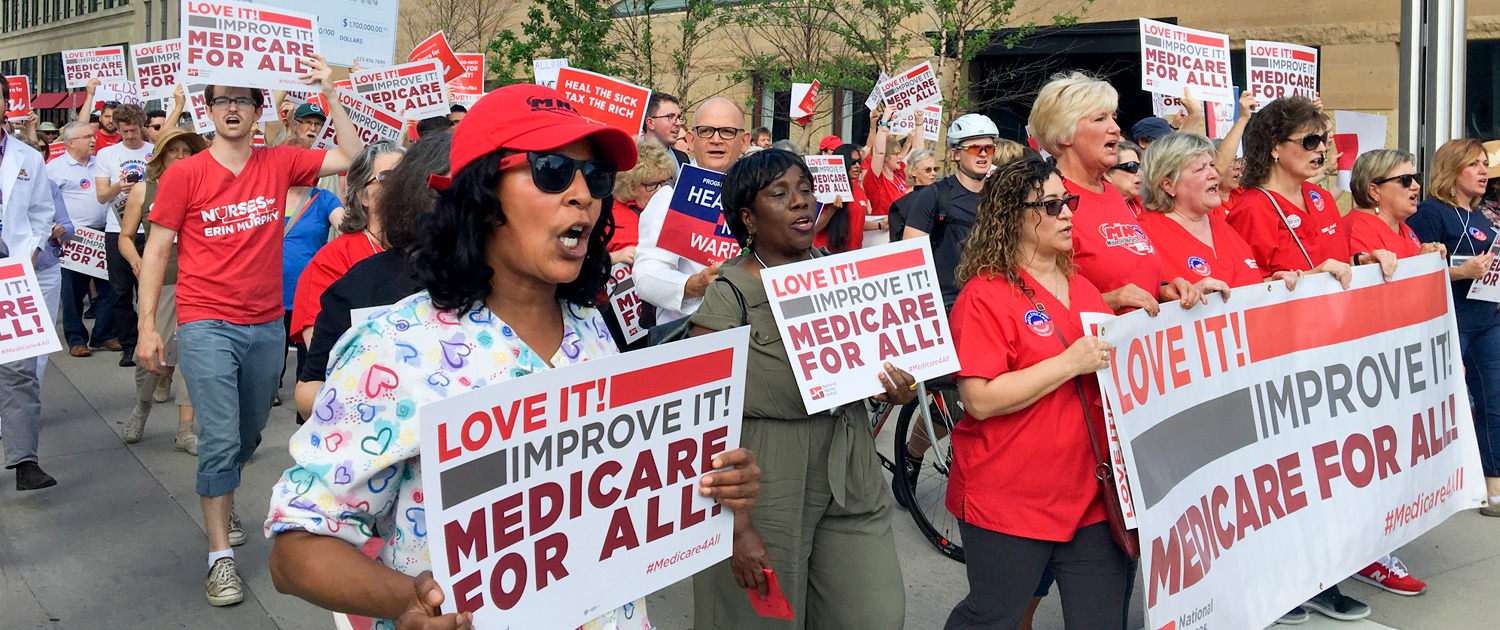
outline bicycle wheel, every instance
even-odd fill
[[[915,485],[911,484],[905,474],[893,474],[893,483],[899,484],[898,492],[904,492],[908,500],[909,511],[924,536],[944,555],[960,562],[965,561],[958,519],[947,510],[945,503],[949,473],[952,467],[953,453],[951,443],[951,434],[955,421],[942,406],[941,399],[935,395],[929,398],[929,409],[934,429],[944,437],[936,439],[921,461]],[[895,469],[903,472],[911,459],[907,445],[910,436],[917,426],[923,426],[923,419],[918,411],[919,401],[914,401],[903,406],[900,411],[895,438]]]

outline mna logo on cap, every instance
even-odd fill
[[[561,113],[565,112],[574,116],[579,115],[573,107],[565,99],[561,99],[537,97],[533,97],[526,100],[531,107],[532,111],[548,111],[556,113]]]

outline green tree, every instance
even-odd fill
[[[974,59],[991,46],[998,45],[1009,48],[1035,33],[1040,21],[1056,26],[1074,25],[1094,0],[1064,0],[1060,3],[1046,3],[1018,12],[1016,0],[926,0],[929,14],[936,26],[927,37],[936,57],[934,69],[945,86],[945,124],[962,113],[986,109],[1000,102],[1034,95],[1050,72],[1051,64],[1046,60],[1024,65],[1007,67],[1002,71],[977,76],[972,67]]]
[[[619,41],[612,36],[613,24],[610,0],[534,0],[519,31],[508,29],[501,31],[489,43],[489,50],[497,54],[499,63],[497,74],[501,85],[532,81],[532,59],[569,58],[569,66],[613,76],[622,76],[622,51]]]

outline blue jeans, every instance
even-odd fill
[[[1500,477],[1500,325],[1471,331],[1460,330],[1460,348],[1463,360],[1483,472],[1486,477]]]
[[[98,278],[63,268],[61,310],[65,338],[68,346],[88,345],[101,346],[107,341],[118,338],[115,330],[113,308],[115,300],[115,295],[108,280]],[[93,302],[95,317],[92,337],[83,320],[83,300],[88,295],[91,284],[98,293]]]
[[[281,318],[254,325],[238,325],[219,320],[200,320],[181,324],[178,329],[179,364],[187,381],[200,430],[198,445],[199,455],[196,491],[202,497],[217,497],[233,491],[240,485],[240,466],[251,459],[260,442],[279,383],[279,375],[285,355],[285,330]]]

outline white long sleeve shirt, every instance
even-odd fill
[[[687,279],[703,270],[705,266],[656,246],[673,196],[673,186],[664,186],[655,193],[639,217],[639,238],[632,272],[638,297],[657,307],[657,325],[664,324],[693,314],[702,303],[702,297],[684,299]]]

